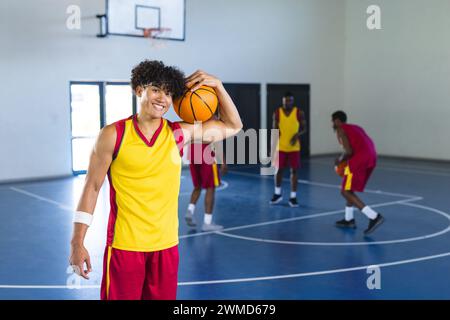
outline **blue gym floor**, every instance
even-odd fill
[[[342,230],[334,227],[334,222],[343,217],[344,203],[339,194],[339,178],[333,173],[331,157],[320,157],[304,161],[299,178],[299,208],[290,208],[285,200],[281,205],[269,206],[268,202],[273,194],[273,177],[259,175],[257,169],[243,168],[229,172],[223,179],[224,183],[217,192],[214,220],[226,227],[221,233],[204,233],[187,227],[183,219],[193,185],[188,170],[183,170],[179,207],[180,221],[180,259],[178,299],[446,299],[450,299],[450,164],[419,161],[408,161],[382,158],[362,198],[385,216],[386,222],[367,239],[362,235],[368,221],[361,213],[355,211],[358,228],[354,230]],[[72,211],[78,200],[85,179],[78,177],[38,182],[6,184],[0,185],[0,299],[98,299],[107,219],[109,211],[107,182],[100,195],[93,225],[88,232],[86,246],[90,252],[94,270],[89,281],[77,279],[68,267],[69,246],[72,226]],[[367,266],[378,265],[381,269],[381,289],[370,290],[367,286]],[[196,209],[196,215],[199,225],[203,218],[203,194]],[[289,190],[289,179],[287,175],[282,189],[287,198]],[[67,288],[68,284],[79,288]]]

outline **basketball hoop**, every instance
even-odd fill
[[[172,29],[168,28],[145,28],[147,29],[143,29],[143,36],[146,38],[150,39],[150,40],[152,47],[157,48],[155,49],[165,48],[167,45],[167,40],[170,36]]]

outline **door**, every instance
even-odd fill
[[[238,109],[240,115],[243,123],[243,130],[253,129],[256,133],[257,140],[255,148],[250,148],[250,141],[247,139],[245,143],[245,155],[241,155],[245,158],[245,164],[251,164],[251,159],[256,157],[256,162],[259,162],[258,154],[250,156],[250,149],[259,153],[259,140],[260,118],[260,84],[227,83],[224,83],[224,87],[230,95]],[[238,145],[235,140],[234,147],[234,159],[233,163],[236,164],[238,159]],[[229,139],[237,139],[233,137]]]

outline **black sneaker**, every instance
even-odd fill
[[[296,198],[291,198],[289,201],[289,206],[292,207],[297,207],[299,206]]]
[[[355,229],[356,227],[355,219],[348,221],[344,219],[343,219],[336,222],[336,227],[344,228],[348,228]]]
[[[270,201],[270,204],[276,204],[282,201],[283,199],[281,195],[277,195],[275,193]]]
[[[364,232],[365,235],[367,235],[373,232],[379,226],[383,223],[385,219],[384,218],[381,214],[377,214],[379,215],[374,219],[371,219],[369,223],[368,227]]]

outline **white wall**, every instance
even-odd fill
[[[362,124],[373,137],[381,154],[386,155],[450,160],[450,132],[449,128],[450,108],[450,0],[444,0],[369,0],[347,0],[346,19],[345,90],[345,108],[349,113],[350,121]],[[366,27],[366,10],[368,6],[375,3],[381,7],[382,31],[369,31]]]
[[[0,159],[0,181],[65,175],[71,173],[70,144],[69,80],[128,80],[131,68],[142,59],[160,59],[169,64],[179,65],[187,74],[201,68],[222,78],[224,82],[311,83],[311,149],[313,154],[335,151],[335,141],[329,127],[329,114],[335,107],[343,104],[343,73],[345,21],[345,7],[342,0],[244,0],[187,0],[186,42],[170,42],[166,49],[154,51],[147,40],[139,38],[113,37],[97,39],[98,23],[95,14],[104,12],[104,1],[80,0],[29,0],[25,1],[1,0],[0,5],[0,34],[2,46],[0,53],[0,67],[2,75],[0,82],[0,136],[2,143],[2,155]],[[81,31],[71,31],[65,28],[66,8],[73,3],[81,6],[83,18]]]

